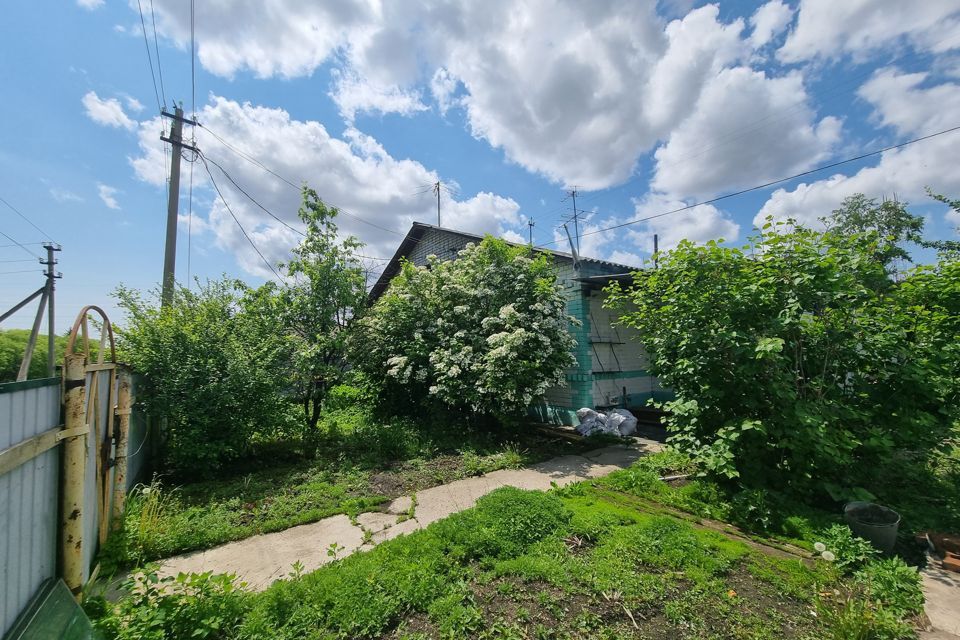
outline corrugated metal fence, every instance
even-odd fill
[[[7,631],[43,581],[55,575],[58,513],[59,449],[53,446],[0,475],[0,535],[4,541],[0,545],[0,636]],[[5,452],[42,434],[58,428],[60,424],[60,378],[52,378],[0,385],[0,450]]]
[[[0,384],[0,638],[8,631],[43,581],[57,576],[60,480],[60,443],[63,433],[61,383],[60,377],[15,383]],[[90,577],[97,551],[104,481],[98,484],[98,459],[114,460],[117,453],[107,440],[108,455],[101,457],[103,451],[97,429],[92,429],[86,437],[87,462],[84,475],[82,521],[83,537],[82,553],[84,582]],[[131,412],[129,433],[126,440],[127,460],[126,491],[133,487],[147,466],[149,447],[149,420],[142,412],[135,409]],[[103,392],[99,396],[101,404],[98,415],[112,421],[115,414],[108,401],[117,395]],[[105,472],[106,497],[104,506],[110,514],[114,469],[110,466]],[[88,371],[87,388],[95,375],[104,392],[109,384],[109,371]]]

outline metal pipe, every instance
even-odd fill
[[[83,586],[83,500],[87,442],[84,415],[84,401],[86,377],[85,368],[85,355],[69,353],[65,356],[64,377],[64,429],[72,434],[64,439],[62,463],[61,554],[60,562],[63,578],[67,586],[78,600]]]

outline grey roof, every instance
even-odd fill
[[[477,234],[445,228],[434,225],[418,222],[413,222],[410,229],[387,264],[377,281],[370,291],[370,299],[375,300],[381,296],[386,289],[391,279],[399,272],[401,260],[410,254],[429,229],[461,237],[470,241],[481,241],[485,236]],[[599,259],[579,256],[580,261],[597,264],[624,272],[634,271],[638,268]],[[538,252],[549,254],[561,260],[573,261],[573,254],[542,248],[534,248]],[[505,241],[514,246],[528,246],[516,243]]]

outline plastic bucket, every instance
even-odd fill
[[[847,504],[844,508],[844,518],[854,534],[869,541],[876,548],[885,553],[889,554],[894,547],[901,518],[898,513],[886,507],[868,502],[855,501]]]

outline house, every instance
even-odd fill
[[[660,400],[670,395],[648,371],[648,359],[632,328],[615,325],[616,313],[603,308],[603,287],[615,280],[629,282],[634,268],[602,260],[580,257],[576,264],[572,254],[544,249],[536,249],[552,257],[568,302],[567,312],[581,321],[581,327],[571,327],[577,342],[574,354],[578,364],[566,372],[567,386],[552,388],[529,409],[544,422],[573,425],[578,423],[574,412],[581,407],[601,408],[624,407],[635,409],[643,408],[651,397]],[[370,292],[371,299],[376,300],[385,292],[391,279],[397,274],[404,259],[418,266],[427,265],[427,256],[435,255],[442,259],[456,259],[459,251],[468,244],[481,241],[483,236],[422,223],[415,221]]]

